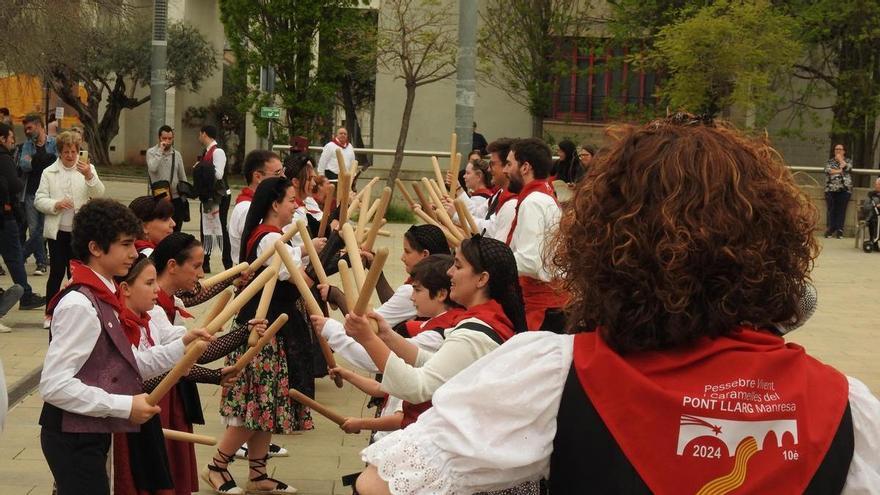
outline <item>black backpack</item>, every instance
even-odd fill
[[[200,201],[205,202],[213,200],[216,194],[218,180],[216,179],[214,165],[206,165],[200,162],[193,168],[193,186],[194,192]]]

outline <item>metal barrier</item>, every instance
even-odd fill
[[[435,156],[439,158],[442,157],[450,157],[450,151],[430,151],[404,150],[404,156],[411,156],[428,157]],[[360,153],[378,155],[387,155],[392,156],[396,153],[394,149],[360,148],[354,148],[354,153]],[[290,145],[273,145],[271,149],[285,151],[290,149]],[[309,151],[322,151],[324,147],[318,146],[310,146]]]
[[[788,167],[793,171],[807,172],[814,173],[824,173],[825,170],[824,167],[791,166]],[[880,174],[880,169],[857,169],[855,168],[851,170],[851,174],[858,175],[876,175]]]

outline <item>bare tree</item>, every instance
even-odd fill
[[[449,14],[455,10],[447,2],[439,0],[384,0],[380,13],[378,59],[381,69],[394,75],[404,83],[406,94],[399,135],[395,151],[394,160],[388,181],[391,185],[399,174],[416,94],[417,87],[437,82],[455,74],[457,49],[456,29]]]

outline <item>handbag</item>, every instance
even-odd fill
[[[151,183],[151,191],[153,196],[160,196],[165,194],[171,199],[171,184],[176,174],[176,152],[172,151],[172,166],[169,180],[162,180]],[[193,185],[186,181],[178,181],[176,189],[178,196],[192,199],[194,196]]]

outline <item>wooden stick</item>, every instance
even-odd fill
[[[305,220],[301,219],[297,221],[297,229],[298,229],[309,259],[310,263],[313,267],[319,283],[324,284],[329,284],[328,278],[319,257],[318,253],[310,236],[307,225]]]
[[[338,267],[343,289],[344,296],[350,312],[353,309],[357,299],[357,290],[354,276],[348,264],[345,260],[340,259],[338,262]]]
[[[378,231],[382,225],[381,220],[383,220],[390,202],[392,194],[391,187],[385,186],[382,193],[380,206],[376,212],[372,225],[367,234],[363,247],[367,251],[371,251],[375,242]]]
[[[355,196],[356,199],[361,199],[365,196],[369,197],[370,196],[364,192],[369,188],[371,189],[379,180],[379,176],[372,178]]]
[[[249,268],[249,264],[245,262],[242,262],[207,279],[203,280],[200,284],[203,289],[207,289],[230,278],[232,278]]]
[[[450,197],[455,198],[456,196],[455,192],[458,186],[458,175],[460,168],[461,158],[461,154],[457,152],[457,134],[453,132],[451,136],[450,155],[450,187],[449,191]]]
[[[419,202],[424,213],[425,213],[432,218],[436,218],[432,206],[431,208],[432,203],[427,199],[427,197],[422,189],[421,184],[417,182],[412,184],[414,190],[416,194],[419,199]]]
[[[407,203],[411,209],[416,205],[412,197],[407,190],[403,183],[400,179],[395,179],[395,183],[404,199]]]
[[[277,275],[277,271],[270,267],[267,268],[258,276],[236,297],[204,328],[211,334],[217,333],[230,318],[231,318],[260,291],[269,280]]]
[[[229,302],[233,295],[233,288],[228,287],[217,295],[214,304],[209,311],[203,314],[198,320],[197,328],[212,321],[222,310]]]
[[[449,245],[454,247],[458,247],[462,240],[449,232],[449,230],[426,214],[420,207],[416,206],[413,210],[416,215],[424,222],[435,226],[441,229]]]
[[[287,321],[289,317],[286,313],[281,313],[276,319],[267,329],[263,336],[259,337],[256,343],[247,350],[237,361],[234,366],[239,372],[243,371],[245,367],[271,340],[274,336]]]
[[[255,272],[269,260],[275,252],[274,244],[271,245],[264,251],[251,263],[249,268],[251,272]],[[291,228],[281,236],[280,240],[284,243],[287,243],[297,232],[297,230]],[[242,242],[247,242],[243,238]]]
[[[324,201],[322,216],[319,226],[318,233],[318,237],[324,237],[326,232],[327,225],[329,224],[329,219],[332,213],[332,206],[335,195],[336,187],[331,184],[331,190],[327,192]]]
[[[440,167],[439,162],[436,156],[432,156],[431,158],[434,171],[437,183],[439,186],[442,193],[441,196],[447,195],[448,193],[445,187],[445,178],[444,178]],[[456,180],[458,178],[453,178]]]
[[[340,180],[339,184],[342,189],[340,195],[339,205],[340,209],[340,213],[339,218],[340,224],[346,223],[348,221],[349,209],[349,199],[351,191],[351,178],[346,173],[344,176],[340,176]]]
[[[362,315],[366,314],[369,303],[389,253],[388,248],[383,247],[378,250],[371,265],[365,281],[360,290],[358,298],[352,312],[357,315]]]
[[[343,154],[341,149],[337,147],[335,151],[339,172],[340,180],[343,175],[348,175],[348,170],[346,162]]]
[[[456,227],[452,220],[447,213],[441,200],[437,193],[433,188],[431,182],[426,178],[422,178],[422,182],[429,191],[430,195],[436,206],[435,211],[441,223],[455,236],[461,238],[463,237],[460,230]]]
[[[349,262],[358,288],[363,285],[366,275],[362,260],[360,254],[359,246],[355,237],[354,232],[350,224],[344,224],[340,230],[340,234],[344,240],[349,259]]]
[[[265,283],[262,291],[259,303],[254,316],[255,319],[264,319],[267,315],[277,282],[277,275]],[[252,329],[248,339],[248,346],[254,346],[258,344],[259,336],[256,331]],[[270,268],[274,269],[276,273],[280,270],[281,264],[281,258],[278,256],[274,256]]]
[[[176,430],[162,428],[164,439],[169,440],[213,446],[217,443],[216,438],[211,436],[195,434]]]
[[[295,389],[289,389],[289,396],[294,400],[304,405],[317,412],[338,425],[342,425],[345,421],[345,417],[328,407],[308,397]]]
[[[319,315],[323,316],[323,312],[318,304],[299,269],[288,251],[277,246],[282,261],[290,274],[290,279],[298,289],[302,297],[308,313],[311,315]]]
[[[463,199],[457,198],[454,202],[459,218],[459,220],[462,225],[467,227],[471,234],[475,234],[479,233],[478,227],[476,222],[465,204]]]
[[[391,232],[387,230],[383,229],[379,229],[381,230],[378,230],[378,235],[381,236],[385,237],[389,237],[391,236]],[[383,218],[383,225],[385,225],[385,221],[386,222]]]
[[[372,186],[368,184],[361,192],[364,196],[360,204],[359,214],[355,232],[358,238],[362,236],[369,218],[368,213],[370,206],[370,201],[372,193]]]
[[[181,378],[189,372],[191,368],[204,353],[208,346],[208,342],[202,340],[198,340],[192,343],[182,358],[165,376],[148,396],[146,401],[149,405],[154,406],[160,401]]]

